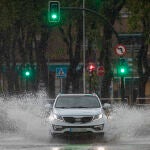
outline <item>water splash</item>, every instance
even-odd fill
[[[45,116],[44,106],[48,98],[45,92],[41,91],[40,91],[34,95],[32,93],[19,96],[7,97],[7,101],[2,98],[0,98],[0,132],[14,132],[20,134],[24,136],[39,138],[45,137],[47,134],[48,136],[47,131],[48,131],[47,126],[45,122]]]
[[[7,97],[7,101],[2,98],[0,98],[0,132],[14,132],[28,138],[30,137],[34,140],[39,139],[37,140],[44,141],[42,140],[47,141],[48,137],[48,126],[45,120],[45,111],[44,106],[46,103],[48,98],[45,92],[44,91],[40,91],[34,95],[32,94],[28,94],[20,96]],[[107,130],[105,136],[107,141],[113,140],[128,139],[133,138],[136,136],[140,136],[145,133],[148,133],[150,130],[148,130],[150,127],[150,110],[146,110],[139,108],[134,107],[130,107],[126,105],[116,105],[113,107],[113,111],[111,114],[111,119],[108,119],[108,123]]]
[[[113,111],[110,117],[111,119],[108,120],[108,125],[106,135],[107,138],[110,139],[112,138],[113,140],[115,139],[117,140],[135,138],[133,137],[138,137],[142,131],[144,129],[148,131],[148,126],[150,126],[150,110],[146,110],[143,108],[131,107],[127,105],[115,105],[113,109]],[[150,131],[149,134],[150,136]]]

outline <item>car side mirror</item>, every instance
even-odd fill
[[[111,104],[108,103],[104,103],[103,108],[104,110],[111,109]]]
[[[47,109],[52,109],[52,104],[46,104],[45,107]]]
[[[52,104],[46,104],[45,106],[45,110],[46,114],[50,114],[52,107],[53,107]]]

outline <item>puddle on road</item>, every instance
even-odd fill
[[[45,117],[44,106],[46,102],[47,98],[46,94],[44,91],[40,91],[35,95],[29,94],[22,96],[7,97],[6,99],[0,98],[0,132],[7,133],[14,133],[22,136],[28,139],[33,140],[37,140],[41,142],[49,142],[48,129],[48,125],[46,122]],[[107,130],[105,134],[105,138],[107,142],[114,141],[118,141],[124,139],[128,139],[126,140],[132,139],[136,137],[142,136],[142,134],[147,134],[149,137],[150,133],[148,134],[147,132],[150,126],[150,110],[146,110],[138,108],[126,106],[127,105],[117,105],[112,109],[114,110],[108,122]],[[53,140],[50,141],[53,142]]]

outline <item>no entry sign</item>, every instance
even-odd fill
[[[97,69],[97,75],[100,76],[104,76],[105,72],[104,66],[99,66]]]

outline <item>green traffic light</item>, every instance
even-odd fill
[[[119,76],[123,76],[127,75],[127,71],[128,73],[127,68],[126,66],[119,66],[118,69],[118,74]]]
[[[58,1],[49,1],[48,8],[48,21],[51,22],[59,22],[60,20],[60,2]]]
[[[30,76],[30,72],[28,71],[26,71],[25,74],[25,76]]]
[[[124,73],[125,71],[125,69],[123,68],[121,68],[121,73]]]
[[[128,73],[129,69],[128,64],[125,58],[119,58],[117,66],[117,72],[118,76],[124,77],[124,76],[128,75],[129,71]]]
[[[52,14],[51,18],[52,16],[52,19],[56,19],[57,17],[57,15],[56,14]]]

